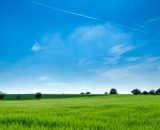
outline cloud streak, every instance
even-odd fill
[[[103,22],[108,22],[108,21],[95,17],[79,13],[71,11],[65,10],[60,8],[56,8],[56,7],[41,3],[33,1],[27,1],[27,3],[28,3],[39,6],[50,9],[60,12],[68,14],[77,16],[89,19],[96,21]],[[121,24],[109,21],[111,22],[111,23],[117,26],[119,26],[126,29],[139,32],[144,33],[148,33],[146,31],[133,27],[128,26]]]
[[[120,55],[119,56],[123,54],[136,48],[135,46],[131,45],[125,46],[127,45],[121,44],[119,45],[117,45],[111,48],[110,52],[116,55]]]
[[[158,70],[159,69],[160,57],[133,57],[129,60],[132,61],[134,61],[141,60],[137,63],[133,64],[124,64],[120,66],[112,67],[105,69],[107,70],[102,70],[101,73],[102,76],[110,80],[118,81],[125,82],[129,81],[128,80],[134,82],[132,81],[137,81],[139,78],[142,82],[142,79],[146,81],[147,81],[148,78],[150,82],[151,81],[153,77],[153,80],[155,80],[157,76],[158,78],[160,74]],[[127,81],[125,80],[127,79]]]
[[[160,17],[156,17],[158,18],[153,18],[148,20],[146,23],[152,23],[153,22],[160,21]]]

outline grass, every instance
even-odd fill
[[[106,96],[99,96],[83,97],[61,98],[50,99],[36,100],[18,100],[20,101],[12,100],[6,100],[0,101],[0,129],[3,130],[64,130],[160,130],[160,96],[156,96],[146,95],[148,96],[140,95],[136,96],[132,95],[108,95]]]

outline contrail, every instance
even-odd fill
[[[28,3],[39,6],[51,9],[56,11],[65,13],[81,17],[89,19],[96,21],[104,22],[108,22],[105,20],[94,17],[86,15],[79,13],[66,10],[54,7],[55,6],[52,6],[41,3],[33,1],[27,1],[27,3]],[[148,33],[144,31],[139,29],[135,28],[120,24],[113,22],[110,21],[111,23],[116,25],[130,30],[139,32],[144,33]]]
[[[132,27],[131,27],[124,25],[116,23],[111,22],[114,24],[121,27],[134,31],[136,31],[147,34],[148,32],[142,30]]]
[[[29,3],[43,7],[55,10],[61,12],[69,14],[78,16],[90,19],[98,21],[103,21],[103,20],[90,16],[78,13],[65,10],[58,8],[57,8],[53,6],[47,5],[40,3],[32,1],[28,1],[28,3]]]

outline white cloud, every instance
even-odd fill
[[[43,37],[41,43],[42,44],[36,43],[34,44],[32,48],[33,51],[37,51],[42,49],[44,50],[39,53],[39,55],[33,55],[35,56],[34,60],[39,59],[37,60],[44,61],[45,59],[45,63],[51,63],[51,61],[53,61],[52,63],[56,66],[64,62],[68,62],[68,65],[73,65],[76,67],[82,67],[84,66],[87,67],[83,69],[87,69],[88,66],[92,71],[96,65],[96,68],[102,67],[103,65],[110,64],[115,64],[120,61],[122,57],[121,55],[136,48],[138,46],[135,46],[129,43],[134,43],[133,37],[131,33],[126,32],[110,23],[100,25],[84,26],[82,26],[74,29],[68,36],[64,38],[60,33],[53,34],[49,34]],[[61,60],[56,60],[59,59]]]
[[[91,59],[98,56],[107,55],[109,51],[112,46],[115,46],[120,43],[124,43],[127,44],[132,42],[132,34],[131,34],[120,29],[116,27],[112,24],[111,23],[107,23],[102,25],[82,26],[74,29],[66,38],[62,37],[62,35],[58,34],[51,34],[43,37],[41,43],[43,44],[41,44],[37,43],[34,44],[31,50],[34,51],[38,51],[43,49],[43,50],[41,54],[37,56],[43,58],[47,57],[49,60],[54,58],[55,57],[61,57],[61,59],[71,59],[77,57],[76,61],[81,61],[79,60],[84,58],[88,59]],[[43,45],[43,48],[42,49],[42,45]],[[123,48],[126,49],[128,48]]]
[[[105,44],[107,48],[107,44],[109,46],[111,44],[118,44],[120,42],[127,42],[131,40],[131,34],[123,32],[122,30],[114,26],[110,23],[106,23],[108,24],[101,25],[87,26],[83,26],[75,29],[70,36],[69,39],[72,43],[72,41],[76,41],[76,43],[86,44],[96,44],[98,46],[104,45]],[[89,45],[91,46],[93,45]]]
[[[80,59],[78,65],[84,65],[89,64],[87,60],[87,63],[86,60],[88,57],[91,61],[93,57],[94,59],[97,57],[98,57],[105,60],[106,62],[115,63],[120,59],[120,55],[124,53],[133,49],[135,48],[133,47],[135,46],[128,44],[133,42],[132,35],[131,33],[125,32],[120,29],[116,27],[112,24],[111,23],[107,23],[103,25],[86,26],[80,27],[75,29],[70,35],[68,39],[72,46],[76,46],[75,48],[77,49],[78,47],[79,51],[78,52],[84,57]],[[113,54],[115,55],[110,56],[110,51],[112,47],[113,50],[111,52],[115,53]],[[126,43],[120,45],[119,43]],[[98,62],[103,62],[99,60]],[[118,52],[118,56],[117,54]]]
[[[31,50],[35,52],[41,50],[42,50],[42,46],[38,43],[37,42],[32,46]]]
[[[43,81],[48,79],[48,77],[47,76],[46,76],[39,77],[41,78],[39,79]]]
[[[105,26],[99,25],[95,26],[92,26],[80,27],[74,30],[70,37],[71,40],[78,40],[79,43],[93,43],[97,41],[98,42],[100,42],[106,39],[106,32],[107,34]]]

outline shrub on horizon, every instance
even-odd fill
[[[108,94],[108,92],[103,93],[106,94]]]
[[[149,93],[147,91],[143,91],[142,93],[143,95],[147,95]]]
[[[138,89],[134,89],[130,92],[135,95],[141,94],[141,91]]]
[[[42,93],[38,92],[35,94],[35,98],[37,99],[41,99],[42,97]]]
[[[159,95],[160,95],[160,88],[156,90],[156,94]]]
[[[4,98],[6,94],[1,91],[0,92],[0,99],[4,99]]]
[[[90,92],[86,92],[87,96],[88,95],[92,94]]]
[[[156,94],[155,90],[150,90],[149,93],[151,95],[155,95]]]
[[[111,89],[109,94],[118,94],[116,89],[114,88]]]

